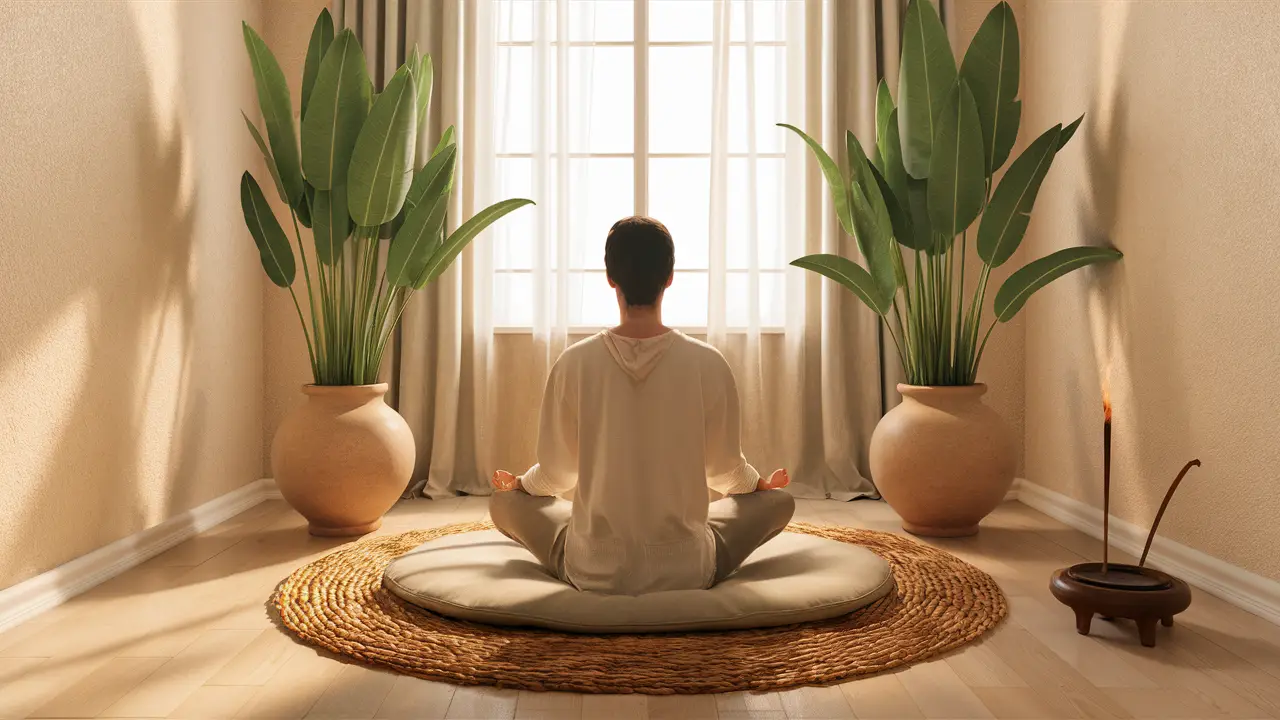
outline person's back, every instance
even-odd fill
[[[578,414],[578,475],[566,547],[568,578],[579,588],[633,594],[663,590],[708,587],[715,573],[714,541],[707,526],[709,485],[721,495],[754,491],[758,478],[722,432],[727,425],[737,434],[738,418],[725,397],[736,392],[730,370],[721,355],[713,348],[673,330],[652,338],[634,339],[607,330],[569,349],[557,363],[553,385],[575,394]],[[525,486],[533,493],[547,489],[526,479]],[[709,468],[720,472],[708,478]]]
[[[527,547],[553,573],[583,590],[627,594],[708,587],[730,574],[756,547],[783,530],[795,507],[785,493],[755,491],[784,487],[789,480],[781,469],[763,481],[740,451],[738,397],[731,370],[720,352],[661,324],[661,295],[671,281],[674,256],[670,236],[661,224],[646,218],[628,218],[615,225],[605,245],[610,284],[618,290],[622,324],[568,348],[552,368],[543,400],[537,463],[519,479],[500,470],[493,483],[499,491],[491,501],[491,515],[498,528]],[[714,497],[730,496],[709,505],[709,490]],[[573,493],[573,504],[555,498]]]

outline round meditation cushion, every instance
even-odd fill
[[[426,543],[390,563],[384,574],[383,585],[403,600],[444,616],[494,625],[527,626],[582,633],[626,633],[725,630],[776,626],[836,617],[869,605],[892,591],[894,583],[888,564],[873,552],[853,544],[796,533],[783,533],[756,550],[735,574],[708,590],[666,591],[637,596],[612,595],[580,591],[552,576],[522,547],[494,530],[448,535]]]

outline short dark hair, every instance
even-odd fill
[[[628,306],[649,306],[655,304],[665,288],[674,268],[674,242],[668,229],[658,220],[643,216],[633,216],[618,221],[611,228],[606,240],[605,261],[608,276],[620,290]]]

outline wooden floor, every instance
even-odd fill
[[[342,664],[294,642],[269,622],[264,604],[276,584],[294,568],[342,543],[307,536],[302,519],[277,500],[261,505],[58,608],[0,636],[0,718],[143,717],[210,718],[518,718],[628,720],[632,718],[1094,718],[1280,718],[1280,628],[1200,592],[1173,629],[1161,628],[1156,649],[1140,647],[1133,624],[1095,621],[1093,638],[1075,635],[1071,614],[1049,595],[1046,582],[1052,569],[1096,555],[1099,543],[1018,503],[1007,503],[985,522],[979,537],[935,543],[981,567],[996,577],[1011,601],[1011,617],[978,642],[945,657],[897,672],[833,687],[800,689],[781,693],[675,697],[583,696],[453,687]],[[404,502],[392,512],[380,534],[483,517],[487,513],[483,498]],[[801,501],[796,519],[896,531],[893,511],[878,502]]]

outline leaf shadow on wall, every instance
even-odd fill
[[[1075,438],[1058,438],[1072,445],[1071,467],[1061,469],[1083,489],[1083,497],[1102,506],[1101,408],[1090,400],[1107,387],[1115,409],[1112,457],[1112,514],[1118,515],[1117,501],[1124,505],[1123,497],[1137,498],[1139,513],[1123,513],[1145,528],[1178,466],[1187,458],[1167,457],[1169,449],[1183,449],[1190,454],[1190,425],[1185,403],[1168,395],[1167,388],[1184,386],[1187,380],[1179,355],[1141,344],[1141,338],[1161,337],[1163,346],[1182,346],[1176,314],[1166,311],[1178,278],[1162,277],[1143,261],[1155,238],[1134,236],[1143,230],[1130,209],[1149,185],[1137,174],[1135,160],[1152,149],[1138,147],[1151,141],[1151,132],[1135,126],[1130,106],[1137,90],[1132,53],[1151,44],[1131,42],[1136,23],[1130,20],[1109,44],[1100,42],[1094,82],[1095,99],[1083,128],[1086,194],[1077,202],[1077,233],[1084,244],[1113,245],[1127,254],[1121,262],[1085,270],[1088,284],[1079,302],[1079,310],[1089,321],[1089,337],[1096,360],[1096,381],[1087,367],[1065,379],[1072,385],[1070,395],[1084,400],[1066,404],[1067,426],[1076,429]],[[1158,426],[1160,437],[1150,436]]]
[[[225,418],[210,420],[211,404],[223,417],[228,399],[207,397],[204,387],[230,375],[218,366],[230,361],[200,337],[224,322],[219,312],[239,314],[239,298],[220,308],[234,290],[256,300],[259,284],[228,290],[225,270],[199,267],[208,262],[242,262],[213,244],[242,242],[209,230],[210,216],[235,210],[232,190],[208,187],[210,156],[250,157],[246,139],[228,148],[218,133],[234,123],[191,115],[205,110],[190,94],[218,92],[192,82],[191,64],[208,60],[189,52],[189,36],[203,32],[201,7],[181,5],[144,11],[123,3],[52,5],[45,12],[20,14],[12,31],[20,52],[47,56],[51,33],[64,26],[91,27],[102,37],[98,45],[69,52],[60,67],[27,66],[13,81],[34,88],[14,99],[33,120],[17,132],[26,152],[54,157],[30,196],[36,204],[40,252],[5,242],[0,259],[40,282],[12,293],[7,311],[22,318],[24,334],[9,334],[0,352],[0,379],[49,388],[54,400],[6,410],[20,429],[26,417],[54,416],[48,440],[33,452],[40,458],[19,480],[21,493],[6,512],[13,531],[0,550],[0,588],[15,583],[153,525],[205,500],[226,459],[209,439],[210,428],[226,436]],[[52,332],[76,367],[41,366],[41,337]],[[238,98],[217,97],[223,105]]]

